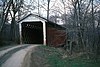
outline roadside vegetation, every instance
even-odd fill
[[[100,67],[100,57],[99,59],[95,61],[92,59],[87,59],[86,55],[84,54],[78,53],[80,54],[71,55],[67,52],[64,50],[60,48],[57,48],[45,46],[38,46],[35,50],[35,52],[34,50],[31,56],[31,67]]]

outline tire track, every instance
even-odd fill
[[[1,67],[2,64],[9,58],[16,52],[29,46],[30,45],[25,45],[27,46],[22,46],[9,51],[2,56],[0,58],[0,67]],[[15,60],[14,59],[14,61],[15,61]]]

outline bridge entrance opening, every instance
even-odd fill
[[[39,21],[35,21],[37,22],[24,22],[21,24],[22,28],[22,43],[27,44],[43,44],[43,23]]]

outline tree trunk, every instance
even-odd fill
[[[48,4],[47,11],[47,20],[49,20],[49,12],[50,8],[49,10],[50,3],[50,0],[48,0]]]
[[[15,17],[15,13],[12,19],[11,26],[11,41],[15,43],[16,43],[16,26]]]

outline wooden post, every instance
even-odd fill
[[[20,44],[22,44],[22,27],[20,22],[19,26],[19,30],[20,38]]]
[[[43,24],[43,44],[46,45],[46,22],[42,22]]]

